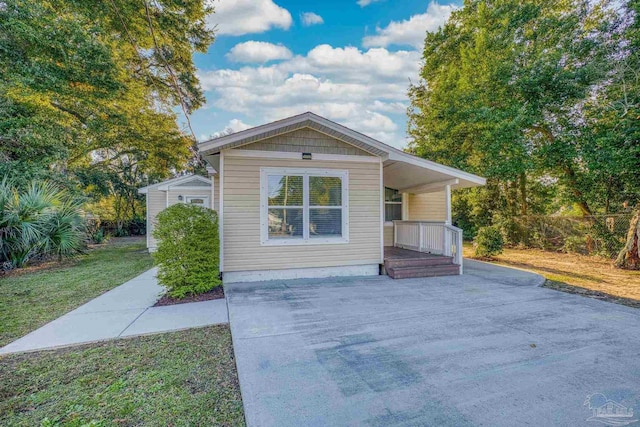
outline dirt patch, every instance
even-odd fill
[[[640,271],[634,271],[618,269],[613,264],[613,260],[596,256],[579,255],[533,249],[520,249],[506,248],[502,254],[489,261],[495,263],[530,270],[542,275],[547,279],[556,282],[560,282],[573,287],[577,287],[611,296],[640,301]],[[469,245],[464,247],[464,256],[472,257],[472,249]]]
[[[224,291],[222,286],[218,286],[209,291],[203,294],[187,296],[181,299],[174,298],[169,296],[165,294],[162,298],[155,303],[154,306],[163,306],[195,302],[199,302],[224,298]]]
[[[612,295],[575,286],[572,286],[565,283],[550,280],[546,280],[542,287],[544,287],[568,293],[576,294],[592,298],[624,305],[635,308],[640,308],[640,301],[628,298],[625,298]]]

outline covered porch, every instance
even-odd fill
[[[484,178],[406,154],[396,158],[392,156],[383,162],[384,204],[383,232],[384,236],[384,265],[386,273],[394,278],[417,277],[462,274],[463,270],[462,245],[462,230],[452,225],[451,210],[451,193],[454,189],[474,187],[485,183]]]

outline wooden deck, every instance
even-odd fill
[[[384,265],[386,273],[392,278],[397,279],[405,278],[426,277],[452,275],[456,275],[460,274],[460,266],[453,263],[453,257],[427,253],[410,250],[394,247],[384,247]]]
[[[384,246],[384,261],[391,260],[416,259],[419,259],[446,258],[441,255],[426,253],[396,247],[390,246]]]

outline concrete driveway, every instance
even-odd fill
[[[228,285],[227,290],[231,328],[248,426],[470,426],[567,426],[604,425],[602,416],[588,421],[595,407],[610,399],[640,413],[640,310],[538,287],[541,276],[472,261],[465,263],[465,276],[396,280],[385,277],[282,281]],[[585,402],[591,394],[591,408]]]

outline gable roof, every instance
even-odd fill
[[[211,180],[207,178],[203,177],[199,175],[186,175],[167,180],[154,184],[137,189],[140,194],[147,194],[149,190],[153,189],[162,191],[166,191],[170,188],[178,186],[184,186],[189,183],[193,182],[197,182],[198,186],[202,186],[202,188],[206,188],[207,186],[211,187]],[[204,186],[201,184],[206,184]]]
[[[311,112],[301,114],[252,128],[199,143],[199,150],[204,155],[212,155],[217,154],[223,149],[234,148],[261,140],[293,131],[305,127],[313,129],[355,146],[374,155],[381,157],[383,161],[402,162],[445,174],[452,177],[461,179],[470,184],[469,186],[486,184],[485,178],[415,156],[393,147]]]

